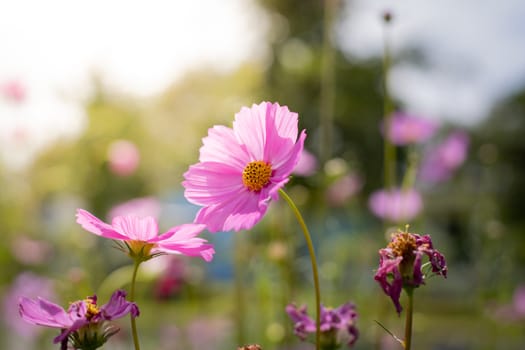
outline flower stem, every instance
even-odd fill
[[[135,293],[135,287],[137,274],[139,266],[141,262],[139,259],[135,259],[131,283],[129,299],[132,303],[134,301]],[[130,312],[131,326],[132,333],[134,345],[135,350],[140,350],[140,346],[139,342],[135,318]]]
[[[315,253],[310,233],[300,212],[295,204],[291,198],[281,189],[278,190],[282,198],[287,202],[294,213],[298,222],[302,229],[307,245],[309,251],[312,268],[314,285],[315,289],[316,305],[316,350],[320,350],[320,317],[321,305],[319,278]]]
[[[391,118],[394,108],[393,103],[390,96],[388,84],[389,73],[391,64],[390,50],[388,34],[388,30],[390,19],[384,21],[384,36],[383,47],[384,51],[383,60],[383,94],[384,101],[383,108],[384,128],[385,132],[384,141],[384,182],[387,189],[392,188],[396,183],[396,163],[397,155],[396,149],[387,136],[388,131],[390,128]]]
[[[407,294],[408,297],[406,310],[405,331],[405,335],[404,346],[405,350],[410,350],[411,348],[412,329],[413,313],[413,288],[406,288],[405,290]]]

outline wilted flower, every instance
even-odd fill
[[[456,131],[451,134],[440,144],[435,148],[429,151],[427,155],[423,159],[419,175],[424,182],[435,183],[446,181],[450,178],[455,170],[462,165],[466,158],[468,149],[469,141],[468,135],[464,132],[460,131]]]
[[[200,150],[199,163],[192,165],[184,175],[185,196],[191,203],[202,206],[195,219],[195,223],[205,223],[211,232],[234,230],[249,229],[259,222],[265,213],[271,199],[278,200],[278,191],[289,181],[289,177],[299,160],[306,135],[304,129],[298,139],[298,115],[287,108],[276,103],[264,102],[251,108],[244,107],[236,114],[233,129],[223,126],[215,126],[208,131],[208,136],[203,139],[203,145]]]
[[[61,329],[61,333],[54,339],[54,343],[61,343],[62,349],[66,349],[68,341],[72,343],[75,349],[95,349],[100,347],[113,335],[120,329],[105,322],[117,319],[129,314],[136,318],[139,314],[139,310],[135,303],[129,302],[125,299],[126,293],[118,289],[111,297],[108,303],[99,307],[96,295],[71,303],[67,312],[60,306],[40,297],[35,300],[23,297],[19,300],[19,310],[21,318],[31,324]]]
[[[423,268],[422,259],[424,255],[428,256],[430,267],[430,273],[446,277],[447,273],[447,268],[445,258],[440,252],[433,248],[433,244],[429,235],[422,235],[405,232],[399,232],[392,235],[391,242],[384,248],[379,250],[380,260],[379,267],[374,277],[376,281],[380,284],[383,290],[392,300],[399,314],[402,310],[399,300],[402,289],[411,289],[416,288],[425,283],[426,273]]]
[[[112,172],[120,176],[126,176],[130,175],[135,172],[139,164],[140,158],[140,154],[135,144],[129,141],[125,140],[117,140],[110,144],[108,151],[108,156],[109,166]]]
[[[370,197],[368,203],[371,210],[377,217],[394,222],[410,221],[416,217],[421,211],[423,207],[423,202],[419,193],[414,189],[404,190],[395,188],[390,190],[380,190],[373,193]]]
[[[140,218],[136,216],[118,216],[113,219],[111,225],[105,223],[90,213],[82,209],[77,209],[77,222],[86,230],[100,236],[116,240],[121,241],[125,244],[129,251],[130,256],[141,261],[145,261],[159,254],[181,254],[189,256],[200,256],[206,261],[211,261],[215,252],[212,244],[205,244],[206,240],[195,236],[202,232],[206,226],[201,224],[186,224],[170,228],[167,232],[158,236],[158,226],[156,220],[151,217]]]
[[[321,306],[320,322],[321,340],[321,348],[326,350],[339,348],[341,345],[346,344],[351,348],[357,340],[359,334],[356,325],[358,315],[354,304],[350,303],[346,303],[334,309]],[[294,332],[301,340],[305,340],[309,334],[316,334],[316,321],[308,316],[306,306],[298,307],[294,304],[291,304],[286,307],[286,311],[294,323]]]
[[[434,121],[398,112],[392,115],[390,120],[389,127],[386,133],[386,137],[395,145],[405,145],[425,142],[427,140],[432,137],[437,129],[437,125]]]

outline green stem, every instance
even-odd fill
[[[406,291],[408,297],[406,310],[405,331],[405,335],[404,346],[405,350],[410,350],[411,348],[412,329],[413,317],[413,290],[412,288],[408,288],[404,290]]]
[[[384,102],[383,106],[384,128],[385,132],[384,139],[384,182],[386,188],[392,188],[396,183],[396,148],[390,141],[387,135],[387,133],[390,127],[391,120],[391,116],[394,110],[388,87],[388,79],[391,62],[389,43],[387,32],[389,21],[385,21],[384,30],[384,37],[383,76],[383,86]]]
[[[131,283],[129,299],[132,303],[134,301],[135,293],[135,287],[137,274],[139,266],[141,262],[139,259],[136,259],[134,265],[134,266]],[[135,350],[140,350],[140,345],[139,343],[137,330],[135,318],[134,316],[130,314],[131,323],[131,327],[133,339]]]
[[[312,268],[314,285],[315,289],[316,305],[316,350],[320,350],[320,323],[321,301],[320,293],[319,276],[317,267],[317,263],[314,249],[310,233],[300,212],[295,204],[291,198],[281,189],[278,190],[282,198],[287,202],[294,213],[298,222],[302,229],[304,237],[306,241],[310,256]]]

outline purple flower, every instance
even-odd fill
[[[380,190],[375,192],[370,196],[368,204],[372,212],[379,218],[388,220],[392,222],[397,222],[410,221],[416,217],[421,211],[423,207],[423,202],[419,192],[413,189],[408,190],[394,189],[389,190]]]
[[[427,274],[422,269],[422,259],[424,255],[428,256],[431,269],[431,273],[444,276],[446,279],[447,269],[445,258],[440,252],[433,248],[433,244],[429,235],[422,235],[405,232],[399,232],[392,235],[391,242],[384,248],[379,250],[380,260],[379,267],[374,278],[381,286],[383,290],[392,300],[399,314],[402,310],[399,300],[402,289],[407,288],[416,288],[423,284]]]
[[[320,322],[321,340],[321,349],[334,349],[345,343],[351,348],[357,340],[359,334],[356,325],[358,315],[355,309],[355,305],[351,303],[346,303],[334,309],[321,306]],[[286,311],[294,323],[294,332],[301,340],[305,340],[309,333],[312,334],[316,333],[316,321],[308,316],[306,306],[302,306],[298,308],[295,304],[291,304],[286,307]]]
[[[22,297],[19,302],[19,312],[22,319],[31,324],[61,329],[61,333],[54,339],[54,343],[61,343],[64,350],[67,346],[68,340],[72,343],[75,349],[80,349],[87,348],[94,349],[100,347],[106,342],[108,338],[115,334],[119,329],[110,325],[105,322],[121,318],[130,313],[134,317],[139,316],[139,310],[135,303],[129,302],[125,300],[126,292],[118,289],[111,297],[108,303],[99,307],[97,304],[97,299],[96,295],[71,303],[67,311],[61,307],[45,299],[38,297],[36,300]]]
[[[425,142],[427,140],[432,137],[437,129],[437,124],[433,121],[399,112],[393,114],[390,120],[390,124],[388,129],[386,135],[391,142],[396,145],[405,145]]]
[[[424,182],[433,183],[437,183],[447,181],[452,175],[455,170],[463,164],[467,156],[469,141],[468,135],[464,132],[460,131],[456,131],[449,135],[443,142],[433,149],[424,157],[419,174],[419,176]]]
[[[289,181],[289,177],[300,159],[306,135],[304,130],[298,136],[298,115],[287,108],[276,103],[263,102],[250,108],[244,107],[236,114],[232,129],[224,126],[215,126],[208,131],[208,136],[203,139],[203,145],[200,150],[199,163],[192,165],[184,175],[185,196],[191,203],[202,206],[195,219],[195,223],[205,223],[211,232],[249,229],[261,220],[267,210],[270,200],[277,200],[279,190]]]
[[[111,225],[105,223],[90,213],[82,209],[77,209],[77,222],[86,230],[100,236],[124,242],[129,250],[129,253],[132,258],[145,261],[159,254],[182,254],[188,256],[200,256],[206,261],[212,261],[215,250],[211,244],[204,244],[207,242],[204,238],[195,237],[205,229],[205,225],[197,224],[187,224],[174,227],[162,234],[158,236],[158,226],[156,220],[151,217],[140,218],[136,216],[118,216],[113,219]]]

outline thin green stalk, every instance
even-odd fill
[[[299,224],[303,232],[304,237],[306,241],[309,252],[312,268],[314,285],[315,289],[316,305],[316,350],[320,350],[320,321],[321,303],[319,277],[316,258],[311,236],[303,218],[300,212],[295,204],[292,199],[288,196],[284,190],[280,189],[279,192],[281,196],[288,204],[294,213]]]
[[[134,301],[135,293],[135,287],[137,274],[139,266],[141,262],[139,259],[136,259],[134,265],[134,266],[131,283],[129,299],[132,303]],[[140,346],[139,342],[135,318],[130,312],[131,326],[131,327],[133,339],[135,350],[140,350]]]
[[[386,132],[390,129],[391,117],[394,109],[388,87],[388,79],[391,63],[390,50],[388,36],[387,34],[388,26],[391,20],[390,17],[384,16],[384,36],[383,75],[383,90],[384,98],[383,111],[385,135],[384,140],[384,183],[386,188],[392,188],[396,183],[396,149],[387,137]]]
[[[404,290],[406,291],[408,297],[406,310],[405,331],[405,335],[404,346],[405,350],[410,350],[411,348],[412,329],[413,317],[413,290],[412,288],[408,288]]]
[[[234,292],[233,297],[235,298],[234,303],[236,309],[234,313],[237,333],[237,344],[245,344],[246,333],[245,328],[246,321],[245,312],[246,314],[245,299],[244,272],[245,270],[244,265],[243,254],[246,247],[243,235],[239,234],[234,237],[235,250],[234,255]]]

